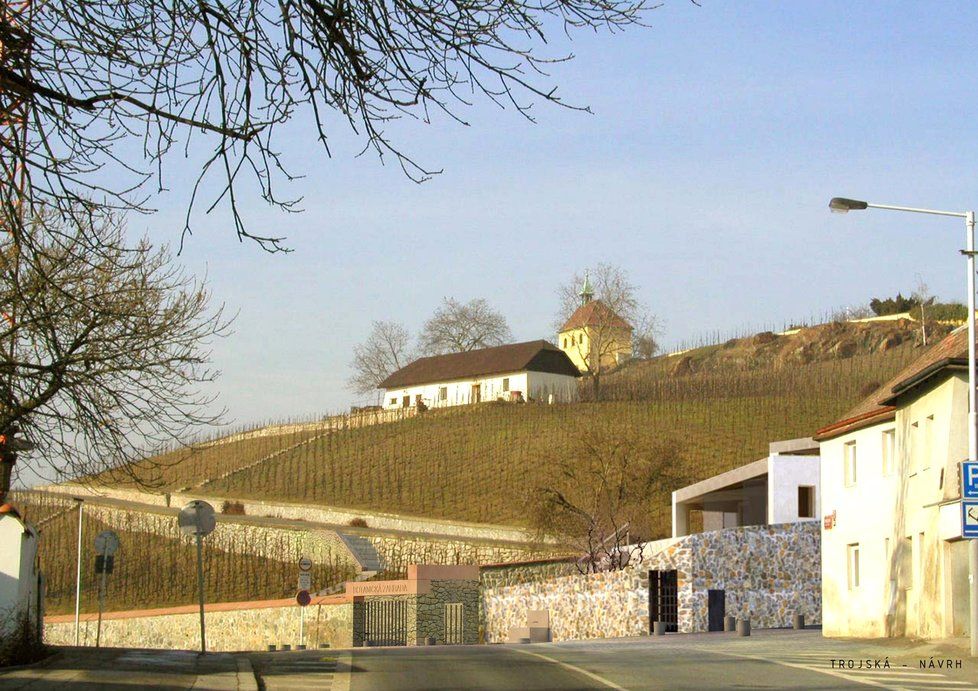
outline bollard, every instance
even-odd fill
[[[653,624],[653,634],[657,636],[665,635],[666,631],[666,623],[662,621],[655,621]]]
[[[318,644],[320,649],[324,649],[329,648],[329,643],[322,642]]]
[[[425,640],[425,644],[428,646],[432,646],[436,645],[436,638],[433,636],[428,636]]]
[[[528,637],[520,637],[519,639],[519,643],[522,644],[530,644],[532,640]]]
[[[299,644],[296,646],[296,650],[306,650],[306,647],[308,647],[304,644]]]
[[[804,614],[795,614],[793,618],[793,629],[800,630],[805,628],[805,619]]]
[[[738,619],[736,626],[736,631],[738,635],[743,637],[750,636],[750,619]]]
[[[273,652],[276,651],[277,646],[274,644],[268,644],[267,648],[269,652]]]
[[[291,644],[281,644],[280,649],[283,651],[290,651],[291,649]]]
[[[724,632],[734,632],[736,629],[736,617],[728,615],[724,617]]]

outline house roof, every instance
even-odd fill
[[[590,300],[579,307],[571,316],[560,330],[562,332],[587,326],[604,326],[631,329],[631,325],[600,300]]]
[[[581,373],[566,354],[554,345],[544,340],[537,340],[463,352],[422,358],[393,373],[379,384],[379,388],[388,389],[502,373],[524,371],[544,372],[577,377]]]
[[[963,325],[927,350],[917,359],[848,412],[839,420],[817,431],[814,437],[817,441],[823,441],[859,429],[895,418],[896,403],[900,397],[952,369],[967,366],[968,334],[967,327]]]

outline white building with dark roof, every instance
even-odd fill
[[[383,406],[388,409],[414,407],[420,402],[429,407],[443,407],[498,400],[519,401],[570,402],[577,399],[577,378],[581,373],[565,352],[543,339],[464,352],[421,358],[393,373],[378,386],[385,390]]]

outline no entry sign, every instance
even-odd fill
[[[296,596],[296,600],[299,606],[304,607],[309,605],[311,601],[311,597],[310,593],[306,590],[300,590]]]

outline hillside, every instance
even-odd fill
[[[541,464],[567,450],[582,429],[592,425],[624,428],[651,441],[671,437],[682,443],[684,465],[691,479],[699,479],[760,458],[771,440],[807,436],[834,419],[919,354],[913,323],[890,322],[883,324],[827,324],[780,337],[769,333],[633,364],[603,378],[602,400],[563,405],[487,404],[429,412],[416,418],[362,428],[318,433],[307,429],[263,439],[259,449],[240,442],[209,447],[192,455],[190,462],[165,473],[169,485],[194,484],[217,476],[236,465],[246,468],[205,484],[207,495],[292,501],[396,512],[459,520],[515,524],[525,523],[527,496],[541,478]],[[651,533],[664,534],[668,529],[668,507],[661,499],[649,507]],[[271,454],[266,461],[255,463],[256,453]]]

